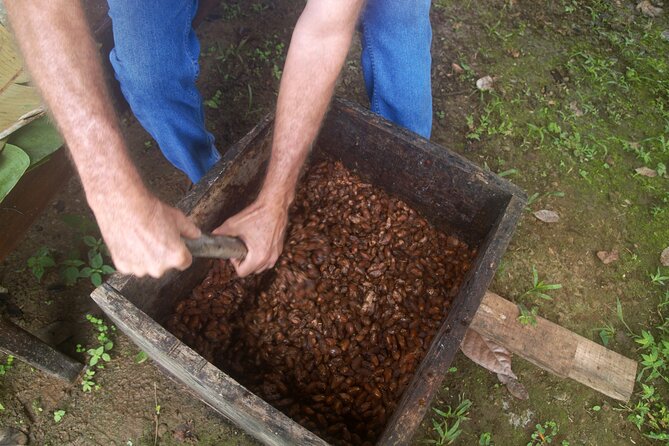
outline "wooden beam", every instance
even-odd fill
[[[20,327],[7,320],[0,318],[0,351],[12,355],[38,369],[54,377],[70,382],[75,381],[84,367],[84,365],[61,353]]]
[[[636,362],[543,318],[537,317],[537,326],[524,326],[518,322],[519,309],[517,305],[491,292],[487,292],[471,324],[470,328],[535,365],[558,376],[572,379],[617,400],[629,401],[634,388],[637,366]]]
[[[0,246],[0,262],[4,259],[19,243],[33,222],[37,218],[50,202],[53,197],[72,176],[73,170],[65,148],[60,148],[50,156],[49,160],[29,171],[23,176],[12,190],[0,204]]]

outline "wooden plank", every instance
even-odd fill
[[[4,259],[18,244],[29,227],[49,203],[55,193],[59,191],[72,175],[73,170],[65,148],[60,148],[52,155],[48,161],[27,172],[20,180],[0,205],[0,252],[0,262]]]
[[[85,366],[56,350],[25,330],[9,321],[0,318],[0,350],[15,357],[52,376],[70,382],[75,381]]]
[[[503,346],[515,354],[545,370],[561,377],[570,378],[615,399],[627,402],[631,398],[634,388],[637,366],[636,361],[629,359],[571,331],[538,316],[536,326],[525,326],[519,323],[517,319],[519,312],[517,305],[491,292],[487,292],[472,322],[470,327],[482,335]]]
[[[133,305],[112,287],[106,283],[92,292],[92,298],[123,332],[127,334],[138,346],[180,381],[192,389],[200,399],[263,443],[269,445],[305,445],[326,446],[327,443],[292,420],[211,364]]]

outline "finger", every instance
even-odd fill
[[[174,267],[179,270],[182,271],[186,270],[192,263],[192,256],[190,252],[187,249],[181,250],[174,260]]]
[[[196,238],[201,236],[201,231],[189,218],[179,211],[177,209],[176,214],[176,223],[181,235],[187,238]]]

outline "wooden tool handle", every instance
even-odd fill
[[[199,238],[193,239],[188,239],[184,238],[184,242],[191,253],[194,257],[214,258],[229,259],[233,258],[242,260],[247,253],[247,249],[245,245],[239,238],[220,235],[215,235],[203,233]]]

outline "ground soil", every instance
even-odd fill
[[[608,73],[622,63],[613,43],[601,39],[615,33],[640,41],[669,27],[666,14],[654,19],[641,17],[633,2],[492,0],[485,2],[438,0],[433,5],[435,122],[432,140],[496,172],[514,170],[508,177],[536,197],[528,210],[547,208],[559,212],[561,221],[549,226],[526,212],[491,289],[518,302],[530,283],[533,264],[546,282],[564,285],[552,293],[553,302],[524,302],[538,307],[541,315],[593,340],[598,340],[596,328],[608,323],[618,330],[608,347],[636,359],[634,344],[615,316],[616,299],[620,299],[628,323],[636,332],[654,322],[658,293],[667,290],[651,284],[647,275],[658,267],[659,254],[669,243],[666,178],[640,178],[632,171],[644,163],[612,140],[641,141],[667,133],[660,113],[650,107],[653,99],[618,88],[622,80]],[[248,445],[256,442],[189,394],[183,385],[170,381],[151,361],[135,364],[137,349],[122,333],[116,333],[111,362],[95,376],[102,388],[86,394],[80,386],[55,381],[19,362],[0,380],[0,425],[19,428],[37,445],[172,445],[187,442],[204,445]],[[579,384],[557,378],[521,360],[514,360],[514,369],[530,393],[529,401],[515,401],[491,374],[458,355],[434,407],[454,406],[461,396],[474,402],[458,444],[477,444],[480,433],[492,432],[496,445],[526,445],[536,424],[552,420],[561,427],[556,441],[568,440],[570,445],[605,445],[652,444],[629,422],[623,405]],[[252,128],[275,104],[278,80],[292,29],[302,6],[291,1],[259,1],[255,3],[228,1],[217,6],[198,31],[202,39],[202,96],[213,101],[206,108],[209,125],[222,152]],[[48,336],[66,353],[83,360],[74,345],[94,345],[95,336],[83,315],[96,311],[88,296],[93,287],[83,280],[73,287],[63,287],[56,271],[47,273],[40,284],[26,267],[26,260],[42,246],[49,246],[61,261],[76,247],[82,254],[81,234],[63,222],[63,215],[74,214],[92,217],[77,179],[72,178],[30,230],[18,249],[0,265],[0,284],[10,292],[0,298],[3,313],[27,329]],[[134,118],[123,115],[123,128],[135,159],[149,187],[164,200],[175,203],[190,186],[183,175],[173,169]],[[355,43],[344,69],[336,93],[367,105],[359,62],[359,45]],[[595,255],[596,251],[619,249],[620,261],[604,266]],[[656,39],[648,54],[666,63],[667,43]],[[478,92],[475,81],[488,74],[495,79],[493,92]],[[414,444],[434,437],[428,415]],[[548,125],[553,121],[571,132],[564,137]],[[67,412],[59,423],[54,422],[53,411],[61,409]],[[649,167],[669,161],[661,152]],[[602,56],[593,62],[582,54]],[[609,72],[594,63],[602,59]],[[533,130],[543,122],[547,130]]]

